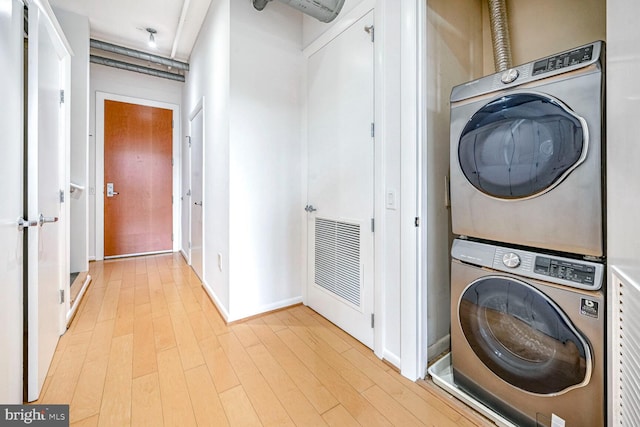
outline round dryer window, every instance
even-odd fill
[[[501,276],[486,276],[472,283],[464,292],[459,303],[459,319],[465,338],[475,354],[492,372],[513,386],[532,393],[544,395],[556,395],[588,383],[591,373],[591,354],[589,345],[558,306],[540,291],[524,282]]]
[[[468,181],[476,188],[486,194],[500,199],[513,199],[534,197],[548,191],[558,184],[576,167],[583,162],[587,152],[587,123],[559,101],[545,95],[527,92],[505,95],[486,104],[473,115],[462,131],[458,146],[459,164]]]

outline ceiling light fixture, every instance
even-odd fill
[[[146,28],[146,30],[149,34],[148,46],[151,48],[156,48],[156,43],[154,35],[155,34],[158,32],[155,29],[151,28]]]

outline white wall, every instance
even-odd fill
[[[230,312],[233,318],[241,318],[268,310],[300,302],[303,282],[302,267],[306,260],[300,254],[301,241],[306,231],[300,218],[304,205],[301,195],[301,187],[307,183],[301,182],[301,81],[303,66],[301,47],[302,17],[296,10],[275,2],[261,12],[255,10],[250,2],[231,2],[230,124],[230,155],[229,159],[230,229],[229,261],[230,281]]]
[[[89,249],[89,204],[88,185],[89,181],[88,158],[89,110],[88,106],[89,98],[89,23],[88,18],[60,9],[53,9],[74,54],[71,58],[71,84],[70,93],[67,97],[70,104],[71,119],[70,152],[70,182],[86,187],[85,191],[74,193],[74,197],[69,197],[70,211],[70,272],[81,272],[88,271]]]
[[[96,92],[104,92],[112,94],[179,105],[181,104],[183,83],[175,81],[117,69],[96,64],[90,64],[89,133],[89,259],[95,259],[96,253],[96,195],[102,197],[102,191],[96,187]]]
[[[640,284],[640,224],[637,217],[640,212],[640,170],[638,166],[640,159],[640,81],[638,77],[640,70],[640,47],[638,43],[638,17],[640,13],[640,3],[635,0],[608,0],[607,5],[606,122],[607,156],[607,227],[608,275],[609,285],[607,297],[616,300],[608,311],[608,363],[608,425],[621,425],[640,410],[638,403],[622,406],[621,397],[625,392],[624,403],[631,402],[637,393],[637,385],[622,388],[620,346],[620,325],[616,308],[624,310],[632,307],[634,291],[633,283]],[[638,364],[633,362],[634,347],[625,342],[625,368],[636,369]],[[611,281],[615,274],[627,284],[623,288],[618,288],[618,281]],[[633,313],[631,308],[626,317],[626,321],[638,318],[638,313]],[[618,298],[621,292],[628,295],[624,298]],[[623,299],[625,306],[621,306]]]
[[[638,220],[640,209],[640,169],[637,165],[640,161],[640,87],[640,81],[637,76],[640,71],[640,48],[638,44],[638,23],[636,18],[640,10],[640,4],[630,0],[607,1],[607,53],[606,83],[607,91],[606,117],[607,141],[607,191],[608,259],[609,265],[632,271],[640,271],[640,226]],[[635,281],[640,282],[640,277],[632,277]]]
[[[203,256],[204,284],[225,317],[229,317],[229,266],[228,262],[229,244],[229,104],[230,82],[230,0],[213,0],[211,4],[190,58],[190,68],[184,90],[183,105],[184,129],[188,131],[188,117],[203,98],[205,107],[203,120],[204,124],[204,135],[203,238],[204,251]],[[222,254],[222,269],[218,269],[217,254]]]
[[[360,4],[364,0],[345,0],[345,1],[338,17],[332,23],[324,23],[308,15],[303,15],[303,25],[302,46],[307,47],[308,46],[321,35],[334,25],[336,21]]]
[[[262,12],[257,12],[249,2],[231,2],[227,0],[213,0],[190,60],[190,68],[184,94],[185,113],[189,114],[203,97],[205,101],[204,254],[204,282],[225,317],[230,321],[301,301],[302,263],[300,249],[303,232],[300,212],[304,206],[301,199],[300,146],[301,107],[300,100],[302,17],[295,10],[274,2]],[[222,268],[218,268],[218,255],[222,260]]]

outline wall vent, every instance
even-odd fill
[[[612,372],[613,376],[612,391],[614,425],[633,427],[640,426],[640,321],[638,315],[640,311],[640,289],[630,281],[621,280],[614,275],[613,285],[614,289],[613,302],[614,309],[612,319],[613,342],[612,351],[613,367]]]
[[[361,275],[360,252],[360,225],[320,218],[316,218],[315,225],[315,284],[323,288],[344,300],[358,307],[361,305]]]

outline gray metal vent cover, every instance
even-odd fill
[[[315,225],[315,284],[323,288],[344,300],[358,307],[361,305],[361,278],[360,255],[360,225],[321,218],[316,218]]]

